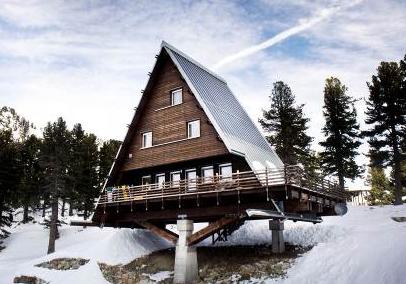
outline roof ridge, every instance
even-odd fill
[[[224,83],[227,84],[226,80],[222,77],[213,71],[204,66],[200,63],[189,56],[183,52],[171,45],[167,42],[166,41],[162,41],[161,46],[161,48],[164,47],[171,50],[172,51],[177,53],[192,63],[208,73]]]

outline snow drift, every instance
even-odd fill
[[[315,225],[314,224],[286,222],[285,241],[298,245],[314,247],[296,262],[289,271],[286,279],[267,280],[272,283],[405,283],[406,251],[406,224],[393,221],[390,217],[399,216],[406,216],[406,206],[387,206],[385,207],[350,207],[348,214],[342,217],[326,217],[323,223]],[[0,254],[0,283],[12,283],[13,278],[18,275],[35,275],[53,283],[108,283],[103,277],[96,262],[103,262],[111,264],[125,263],[153,251],[169,247],[169,243],[144,230],[83,228],[62,226],[60,230],[61,236],[56,245],[56,254],[45,255],[48,242],[48,231],[38,224],[27,224],[14,227],[11,235],[5,242],[6,248]],[[268,221],[248,221],[229,238],[229,242],[215,245],[251,245],[271,243],[271,233],[268,229]],[[90,259],[89,263],[76,270],[66,271],[58,271],[35,267],[33,265],[59,257],[79,257]],[[211,245],[210,239],[199,245]]]

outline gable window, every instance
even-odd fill
[[[172,106],[177,105],[182,103],[182,89],[178,89],[171,92],[171,104]]]
[[[202,170],[202,179],[204,183],[214,182],[213,181],[214,173],[213,166],[209,166],[207,167],[203,167]]]
[[[200,120],[195,120],[187,123],[187,137],[190,138],[195,138],[200,137]]]
[[[142,133],[142,148],[147,148],[152,146],[152,132],[144,132],[146,133]]]
[[[231,181],[232,177],[232,167],[231,163],[226,163],[228,164],[221,164],[219,167],[219,171],[221,178],[222,181]]]

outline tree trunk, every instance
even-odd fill
[[[58,210],[58,199],[55,197],[54,196],[52,202],[51,206],[52,210],[50,225],[50,233],[49,237],[48,254],[55,252],[55,241],[57,237],[58,232],[57,231]]]
[[[22,223],[27,223],[29,218],[29,208],[28,204],[24,204],[23,209],[23,218]]]
[[[343,190],[344,190],[345,184],[344,176],[342,174],[338,174],[339,184],[340,189]]]
[[[84,206],[84,220],[87,220],[88,216],[88,211],[86,203]]]
[[[399,144],[397,139],[396,130],[394,126],[392,126],[392,136],[391,134],[393,157],[393,165],[395,184],[395,198],[394,205],[401,205],[402,203],[402,194],[401,173],[401,156],[399,148]]]
[[[45,218],[46,212],[46,201],[44,198],[42,209],[42,217]]]
[[[73,209],[72,200],[70,200],[69,207],[69,216],[73,216]]]
[[[61,215],[63,218],[65,214],[65,208],[66,202],[64,197],[62,200],[62,204]]]

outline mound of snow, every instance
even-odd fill
[[[342,217],[327,217],[321,226],[332,228],[329,235],[319,236],[319,243],[301,258],[297,262],[288,272],[287,278],[279,282],[286,283],[360,283],[392,284],[399,283],[406,283],[406,277],[405,273],[406,263],[406,223],[399,223],[392,220],[392,216],[406,216],[406,206],[367,207],[350,207],[349,213]]]
[[[139,230],[89,227],[85,229],[63,225],[60,229],[60,237],[56,242],[56,252],[46,256],[49,233],[43,226],[38,224],[24,224],[12,229],[10,237],[5,240],[4,244],[6,248],[0,252],[0,283],[11,283],[14,277],[20,275],[34,275],[52,283],[106,283],[98,267],[97,262],[104,262],[110,264],[128,263],[134,259],[156,250],[167,248],[171,244],[146,230]],[[89,263],[74,271],[59,271],[36,267],[33,265],[60,257],[78,257],[90,259]]]

